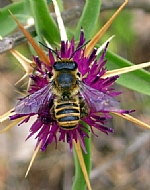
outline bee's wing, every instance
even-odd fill
[[[85,99],[88,104],[91,111],[95,112],[104,111],[108,112],[110,111],[115,112],[119,111],[119,105],[118,101],[117,101],[112,97],[106,94],[91,87],[82,82],[80,82],[79,85],[80,89],[80,93],[83,98]]]
[[[41,107],[42,106],[47,103],[50,99],[52,95],[52,85],[50,84],[48,84],[42,88],[34,93],[30,95],[27,96],[19,101],[16,106],[14,111],[18,114],[25,114],[38,113],[38,111]]]

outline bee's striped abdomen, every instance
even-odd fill
[[[59,100],[55,102],[55,117],[60,127],[67,130],[67,129],[70,130],[74,128],[78,125],[80,118],[80,109],[79,104],[77,99],[73,99],[75,100],[63,101],[59,101]]]

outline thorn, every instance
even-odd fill
[[[115,36],[114,34],[113,36],[112,36],[100,46],[97,50],[96,55],[97,55],[105,48],[107,43],[111,41]]]
[[[61,41],[65,41],[66,42],[68,40],[67,35],[63,21],[60,13],[58,5],[56,0],[52,0],[54,5],[55,12],[56,16],[59,29],[61,38]]]
[[[33,67],[30,66],[34,64],[34,65],[36,64],[32,61],[28,59],[19,52],[18,51],[13,49],[14,50],[10,50],[10,51],[15,58],[17,59],[24,69],[26,71],[27,75],[30,75],[33,71]]]
[[[15,109],[14,108],[10,110],[4,114],[0,116],[0,122],[2,122],[10,118],[8,117],[14,114],[11,112]]]
[[[126,5],[128,2],[128,0],[125,0],[122,4],[113,15],[107,22],[99,31],[92,39],[87,45],[85,51],[85,56],[88,56],[89,55],[91,51],[94,47],[98,41],[99,41],[102,36],[107,30],[112,23],[118,15]]]
[[[51,66],[50,62],[48,58],[42,50],[35,41],[27,30],[25,30],[23,26],[11,12],[9,9],[9,13],[10,13],[12,17],[15,21],[20,29],[24,34],[30,43],[33,47],[35,51],[36,51],[38,55],[41,59],[46,65]]]
[[[76,152],[78,158],[81,168],[81,169],[83,173],[84,178],[86,182],[87,188],[88,186],[88,190],[92,190],[90,182],[87,171],[84,160],[82,153],[82,152],[79,141],[78,140],[76,144],[76,142],[74,139],[73,142]]]
[[[110,112],[121,117],[127,120],[140,126],[147,129],[150,129],[150,125],[147,124],[135,118],[130,115],[126,114],[122,114],[113,112]]]
[[[133,65],[125,67],[122,68],[109,71],[108,71],[101,77],[104,78],[110,77],[123,74],[131,72],[137,70],[148,67],[150,66],[150,62],[145,62],[147,63],[142,63],[137,65]]]
[[[30,170],[36,156],[39,150],[42,143],[41,141],[40,141],[33,154],[30,162],[28,168],[26,172],[25,177],[26,178]]]
[[[0,131],[0,135],[1,134],[5,132],[16,125],[20,122],[23,121],[25,117],[21,117],[23,118],[19,118],[14,121],[13,121],[6,127]],[[3,121],[4,120],[0,121],[3,122]]]
[[[15,85],[17,85],[18,84],[28,76],[27,72],[21,79],[18,79],[20,80],[16,82]]]

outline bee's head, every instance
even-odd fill
[[[56,87],[64,91],[66,90],[70,90],[76,87],[77,81],[78,77],[79,79],[79,74],[76,73],[80,73],[78,71],[78,66],[76,62],[68,60],[60,60],[62,61],[55,62],[53,66],[53,79]]]

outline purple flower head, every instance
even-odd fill
[[[70,43],[62,41],[60,49],[54,52],[50,50],[49,52],[49,56],[51,67],[44,64],[38,57],[34,57],[34,61],[36,65],[35,73],[30,76],[33,82],[31,86],[30,85],[29,95],[19,100],[14,110],[15,114],[9,118],[12,120],[22,117],[26,117],[19,125],[23,123],[28,122],[31,117],[36,115],[37,119],[32,125],[30,129],[30,133],[27,139],[36,133],[37,145],[41,142],[41,150],[44,151],[47,147],[50,144],[54,141],[57,147],[58,140],[68,143],[72,152],[73,141],[79,141],[85,153],[86,153],[85,138],[88,138],[88,133],[91,131],[94,135],[94,128],[98,129],[106,134],[114,130],[105,126],[105,121],[110,117],[108,112],[127,113],[132,112],[130,111],[123,110],[119,108],[119,104],[113,97],[121,93],[115,91],[111,86],[116,80],[118,76],[103,78],[103,75],[107,72],[104,67],[106,63],[105,56],[108,42],[99,60],[97,60],[96,50],[95,48],[87,58],[85,55],[85,44],[84,31],[81,29],[80,39],[76,48],[73,37]],[[90,131],[89,130],[88,126],[90,126]]]

